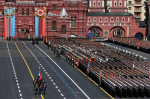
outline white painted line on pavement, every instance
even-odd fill
[[[16,72],[15,69],[11,55],[8,44],[7,40],[6,43],[9,55],[12,67],[16,81],[16,82],[18,89],[18,90],[20,94],[20,98],[23,99],[22,96],[19,84],[17,78]]]
[[[63,96],[62,92],[61,95],[62,96]]]
[[[57,85],[54,83],[53,81],[53,85]]]
[[[19,93],[21,93],[21,90],[19,90]]]
[[[59,92],[61,92],[59,88],[58,91]]]

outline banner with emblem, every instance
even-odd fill
[[[44,13],[45,13],[42,19],[42,36],[46,36],[46,7],[43,7]]]
[[[4,32],[5,30],[4,36],[5,40],[7,37],[14,37],[15,35],[15,8],[10,7],[6,7],[5,5],[4,10],[4,16],[5,14],[4,19],[4,25],[5,23]]]
[[[46,7],[38,7],[40,8],[35,8],[35,36],[45,36],[46,33],[45,32],[46,27],[45,29],[46,23]]]
[[[37,15],[35,15],[35,36],[38,37],[39,35],[39,17],[38,19]],[[35,8],[35,11],[37,11],[37,8]]]

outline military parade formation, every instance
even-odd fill
[[[90,41],[85,38],[66,38],[57,37],[53,38],[49,38],[47,43],[46,41],[45,44],[53,51],[54,55],[59,56],[60,59],[60,55],[66,59],[66,61],[74,67],[76,67],[75,66],[81,70],[88,76],[92,78],[99,86],[103,88],[110,94],[114,97],[143,97],[145,96],[150,97],[150,82],[149,84],[150,78],[149,74],[150,68],[150,62],[146,58],[139,55],[130,51],[111,46],[103,43],[96,42]]]

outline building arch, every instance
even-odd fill
[[[143,37],[143,33],[139,32],[137,32],[134,36],[134,37],[140,39],[138,40],[142,40],[144,36]]]
[[[66,27],[67,26],[63,25],[61,27],[61,34],[66,34]]]
[[[100,27],[96,26],[93,26],[89,28],[88,31],[92,33],[93,37],[100,37],[100,36],[102,33],[102,29]]]
[[[111,27],[110,32],[111,32],[113,37],[123,37],[125,33],[125,32],[124,28],[123,28],[119,26],[116,26],[112,28]]]

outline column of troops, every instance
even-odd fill
[[[57,37],[49,39],[48,38],[48,42],[45,42],[56,55],[57,56],[61,56],[70,64],[74,67],[75,66],[81,70],[95,81],[98,85],[99,86],[103,88],[110,94],[114,97],[146,97],[144,96],[150,97],[150,80],[149,76],[150,66],[150,62],[145,59],[142,57],[135,55],[130,52],[122,51],[123,50],[118,50],[112,47],[107,46],[97,42],[93,42],[85,39],[86,38],[62,38]]]
[[[150,53],[150,42],[145,40],[140,40],[136,38],[131,37],[127,38],[128,37],[123,37],[121,38],[109,38],[108,42],[111,42],[122,46],[129,47],[136,50],[142,51],[148,53]]]

